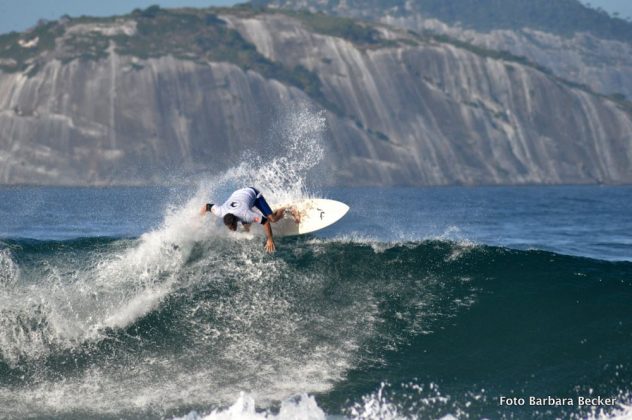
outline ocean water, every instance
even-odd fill
[[[0,418],[183,418],[187,419],[332,418],[387,419],[422,418],[630,418],[632,412],[632,187],[326,188],[311,182],[329,153],[322,145],[324,122],[321,116],[301,113],[280,124],[283,144],[277,157],[239,161],[232,169],[163,188],[0,188]],[[219,201],[237,186],[256,184],[272,204],[307,196],[322,196],[346,202],[352,209],[339,223],[313,235],[277,239],[277,253],[267,255],[260,235],[229,232],[215,220],[197,216],[198,208],[208,200]]]

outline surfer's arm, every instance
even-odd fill
[[[267,240],[265,246],[266,251],[270,252],[274,252],[276,249],[273,239],[272,233],[271,224],[269,220],[268,220],[263,224],[265,235],[266,233]]]

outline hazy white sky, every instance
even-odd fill
[[[56,19],[65,14],[73,16],[85,15],[104,16],[127,13],[136,8],[145,8],[153,4],[158,4],[163,7],[177,7],[181,6],[202,7],[213,5],[230,5],[247,1],[244,0],[109,0],[0,0],[0,34],[12,31],[21,31],[32,26],[40,19]],[[632,17],[632,0],[580,0],[595,7],[601,7],[611,13],[619,12],[622,17]]]

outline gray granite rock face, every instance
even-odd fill
[[[341,38],[315,33],[298,21],[284,15],[267,13],[245,18],[230,14],[220,16],[270,60],[291,68],[300,64],[318,76],[324,97],[339,108],[326,110],[328,152],[324,163],[332,185],[406,185],[568,183],[632,183],[632,115],[615,102],[570,86],[531,67],[512,62],[483,57],[452,45],[433,41],[374,48],[361,47]],[[52,58],[36,72],[0,73],[0,184],[108,185],[160,183],[178,174],[220,170],[238,162],[245,150],[261,150],[273,118],[302,103],[317,110],[322,103],[296,88],[229,63],[193,61],[170,56],[143,59],[119,54],[111,47],[105,59],[63,62]],[[382,28],[384,38],[403,36],[394,30]]]
[[[300,64],[319,74],[328,97],[343,108],[345,118],[331,117],[334,145],[347,160],[345,166],[351,173],[364,174],[353,181],[372,183],[374,178],[365,172],[368,167],[376,168],[371,171],[386,183],[444,184],[562,183],[589,182],[630,182],[632,178],[632,120],[629,113],[620,109],[615,103],[577,89],[573,89],[535,69],[509,62],[489,59],[446,44],[362,50],[345,40],[311,33],[281,15],[267,15],[256,19],[232,19],[233,25],[267,57],[292,65]],[[354,134],[342,135],[354,125],[365,128]],[[388,139],[380,139],[370,133],[384,133]],[[349,150],[350,137],[355,148]]]
[[[357,1],[313,0],[271,0],[267,2],[270,7],[299,10],[324,11],[329,14],[371,20],[422,33],[428,31],[437,34],[446,35],[464,42],[498,51],[507,51],[518,56],[525,57],[531,61],[550,70],[555,74],[567,80],[588,86],[595,91],[609,95],[622,94],[632,100],[632,38],[626,42],[621,40],[605,39],[585,31],[562,35],[526,27],[514,28],[513,30],[499,29],[486,31],[474,30],[461,24],[448,24],[429,15],[424,11],[423,2],[413,0],[384,2],[376,1],[361,2]]]
[[[94,61],[50,62],[34,76],[27,77],[20,73],[0,75],[0,183],[94,185],[160,183],[183,172],[224,167],[244,150],[256,146],[260,138],[260,129],[269,125],[268,118],[281,112],[287,102],[310,100],[300,91],[227,63],[210,63],[203,65],[170,57],[145,60],[137,60],[112,53],[106,60]]]
[[[588,33],[577,33],[570,38],[527,28],[516,31],[506,30],[496,30],[486,33],[450,26],[435,19],[425,19],[417,14],[406,18],[385,16],[380,21],[393,25],[418,31],[428,30],[437,33],[444,34],[457,39],[494,50],[504,50],[523,57],[548,69],[560,77],[588,86],[594,91],[609,94],[622,94],[632,99],[632,43],[601,39]]]

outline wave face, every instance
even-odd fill
[[[628,344],[632,328],[632,265],[558,255],[540,251],[520,251],[443,241],[425,241],[393,244],[345,240],[285,239],[274,258],[267,255],[249,239],[217,238],[179,243],[144,237],[137,240],[89,239],[70,241],[7,241],[2,251],[0,301],[0,404],[9,416],[40,415],[168,415],[231,405],[241,390],[256,395],[258,404],[270,406],[299,391],[317,395],[320,407],[331,413],[356,414],[364,410],[363,398],[390,393],[397,412],[408,417],[455,415],[461,410],[475,416],[499,414],[498,395],[619,396],[629,391],[632,362]],[[422,407],[410,401],[436,401]],[[387,382],[378,392],[374,385]]]
[[[275,401],[298,390],[320,393],[326,392],[360,361],[379,363],[384,349],[394,347],[409,336],[426,330],[437,317],[454,315],[460,306],[469,305],[473,292],[464,278],[446,282],[444,274],[421,269],[417,261],[436,246],[418,245],[403,246],[377,253],[371,245],[300,240],[271,258],[262,251],[253,252],[252,240],[217,239],[194,243],[189,247],[145,238],[138,241],[94,239],[65,242],[9,242],[4,254],[7,268],[19,271],[4,277],[20,277],[3,288],[0,378],[3,382],[2,400],[9,406],[19,407],[21,401],[59,401],[63,407],[40,407],[43,415],[51,409],[108,412],[135,408],[141,400],[144,408],[177,409],[184,394],[188,405],[229,402],[240,389],[255,391],[263,400]]]

